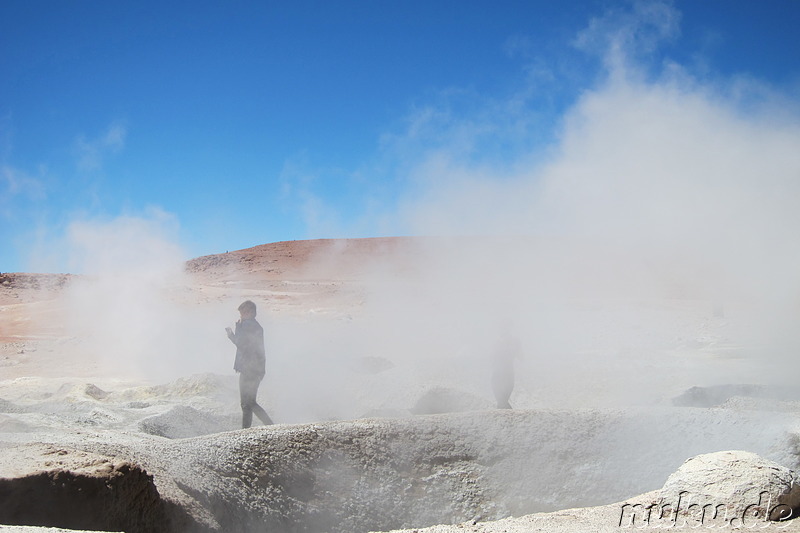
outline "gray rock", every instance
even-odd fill
[[[240,417],[223,416],[201,411],[187,406],[178,405],[166,412],[143,419],[139,423],[139,429],[146,433],[172,439],[194,437],[238,429],[240,422]]]
[[[800,400],[800,388],[796,387],[758,385],[754,384],[725,384],[705,387],[692,387],[673,399],[672,403],[677,406],[688,407],[716,407],[725,404],[728,400],[738,397],[767,399],[787,401]]]
[[[86,395],[96,400],[103,400],[108,397],[109,393],[101,389],[94,384],[88,383],[85,387],[84,391]]]
[[[729,524],[736,525],[737,519],[745,526],[748,521],[761,520],[785,520],[796,517],[800,504],[800,487],[795,482],[794,471],[752,453],[743,451],[725,451],[699,455],[688,460],[676,471],[670,475],[661,491],[662,500],[679,510],[680,506],[696,520],[710,519],[708,513],[715,511],[719,520],[719,513],[723,512]]]

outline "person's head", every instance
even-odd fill
[[[238,308],[239,313],[243,319],[250,318],[255,318],[257,313],[256,306],[252,301],[248,300],[242,303]]]

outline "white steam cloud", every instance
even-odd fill
[[[486,132],[512,138],[515,132],[506,114],[492,124],[488,111],[456,121],[451,112],[426,109],[404,137],[396,139],[399,153],[418,143],[422,123],[434,147],[417,155],[417,163],[402,162],[418,189],[400,210],[412,234],[452,236],[450,240],[435,240],[409,258],[417,277],[410,284],[379,277],[367,305],[370,327],[361,333],[396,359],[423,361],[428,377],[449,375],[452,382],[488,396],[487,361],[505,325],[511,323],[524,348],[525,358],[518,366],[518,390],[529,406],[571,398],[579,405],[598,405],[604,402],[656,400],[659,394],[677,394],[688,386],[732,382],[772,382],[795,375],[800,339],[795,325],[800,321],[800,213],[795,206],[800,193],[800,122],[795,105],[757,85],[706,83],[678,65],[667,61],[655,76],[646,70],[641,54],[678,35],[679,14],[667,3],[635,3],[633,9],[594,20],[575,42],[585,49],[601,50],[605,75],[564,114],[556,141],[548,148],[517,151],[498,165],[479,155]],[[505,105],[493,101],[486,109],[511,109],[518,101]]]
[[[71,333],[82,341],[81,348],[89,359],[97,362],[102,370],[120,378],[165,380],[192,373],[223,370],[201,356],[215,341],[203,321],[204,311],[186,306],[188,286],[184,271],[185,253],[176,243],[177,222],[168,214],[158,210],[151,210],[146,216],[123,216],[107,221],[78,221],[70,225],[66,238],[72,271],[83,275],[71,283],[67,296]]]
[[[268,372],[261,392],[277,421],[286,422],[362,416],[368,412],[406,408],[431,386],[449,387],[476,397],[476,407],[493,405],[490,381],[492,355],[512,336],[519,342],[521,356],[516,362],[517,386],[510,402],[517,407],[589,406],[663,400],[693,385],[739,382],[765,383],[790,378],[797,371],[800,313],[800,214],[795,205],[800,195],[800,127],[796,103],[756,85],[707,83],[677,64],[666,62],[655,75],[645,69],[646,53],[678,35],[679,14],[666,3],[633,3],[633,9],[594,19],[574,44],[600,51],[604,73],[563,115],[552,144],[524,147],[541,115],[520,96],[493,102],[465,118],[431,107],[412,119],[406,137],[386,137],[386,151],[402,158],[393,164],[413,186],[395,217],[410,234],[431,236],[369,268],[366,297],[353,316],[271,316],[269,291],[230,289],[187,311],[175,289],[183,284],[181,254],[161,219],[120,219],[104,225],[74,225],[71,234],[81,270],[91,275],[90,286],[78,288],[76,320],[113,364],[134,359],[151,377],[208,372],[231,374],[233,349],[221,330],[234,322],[241,297],[255,299],[267,334]],[[392,366],[376,373],[364,372],[363,361]],[[485,139],[512,140],[488,144],[499,153],[481,154]],[[433,139],[431,150],[413,151],[427,138]],[[382,213],[374,227],[385,227],[388,216]]]

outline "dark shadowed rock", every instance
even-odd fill
[[[40,445],[21,448],[6,448],[1,451],[5,463],[11,458],[16,466],[10,470],[4,469],[0,482],[0,524],[47,526],[86,530],[119,531],[143,533],[183,530],[190,525],[190,521],[181,510],[161,499],[152,477],[139,466],[128,461],[62,447]]]
[[[86,385],[84,391],[86,395],[96,400],[103,400],[108,397],[109,393],[101,389],[95,385],[90,383]]]
[[[762,398],[785,401],[790,400],[800,400],[800,387],[787,387],[746,384],[726,384],[706,387],[692,387],[679,396],[672,399],[673,405],[687,407],[718,407],[734,397]]]

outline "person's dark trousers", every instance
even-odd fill
[[[252,418],[254,413],[265,425],[269,425],[273,423],[267,413],[257,402],[257,395],[259,386],[263,376],[255,374],[240,373],[239,379],[239,383],[241,406],[243,414],[242,423],[242,428],[249,428],[252,424]]]

